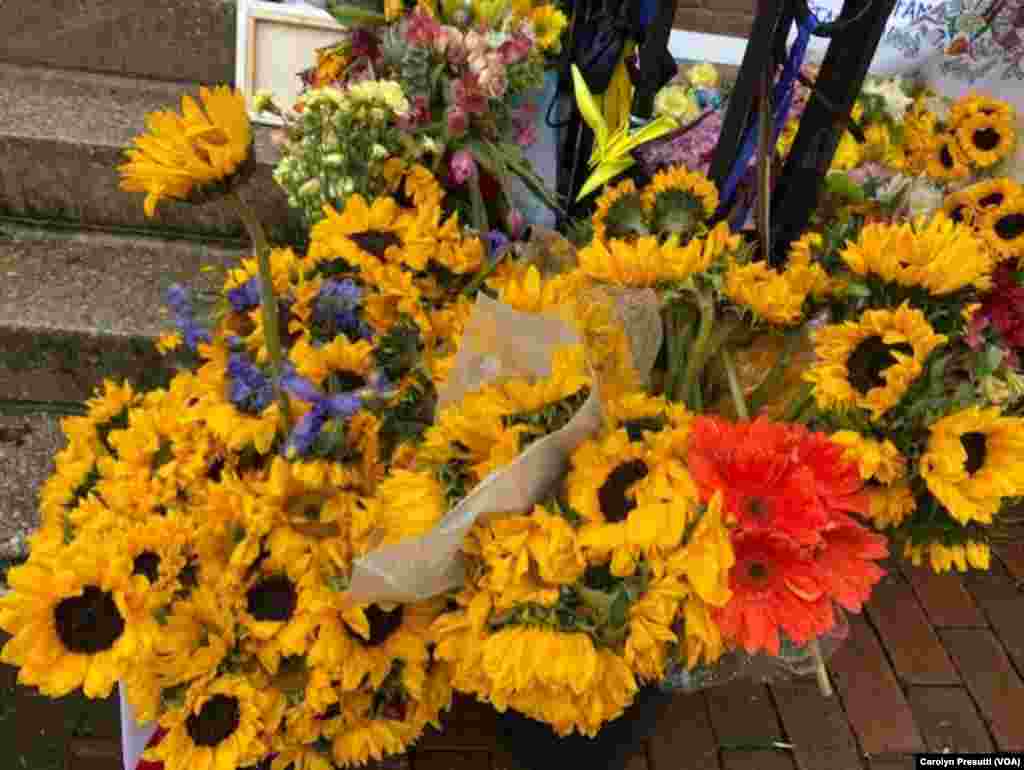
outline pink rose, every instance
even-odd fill
[[[476,174],[476,163],[471,153],[465,150],[459,150],[453,156],[450,163],[450,170],[453,181],[458,185],[462,185]]]
[[[482,89],[482,84],[474,73],[468,73],[461,78],[455,81],[452,87],[453,99],[456,107],[471,115],[484,113],[487,108],[487,98]]]
[[[499,57],[502,63],[507,66],[523,60],[529,55],[532,45],[529,39],[521,36],[515,36],[501,45],[498,50]]]
[[[488,67],[480,73],[480,88],[487,97],[495,99],[499,99],[503,97],[508,85],[506,73],[504,67],[499,64]]]

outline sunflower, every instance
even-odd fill
[[[619,238],[631,235],[645,235],[650,233],[643,212],[642,198],[633,180],[627,179],[617,184],[606,186],[596,202],[596,209],[593,215],[592,224],[594,233],[593,241],[605,243],[612,238]]]
[[[146,578],[131,575],[131,561],[102,549],[99,543],[79,543],[65,550],[52,564],[33,560],[9,571],[7,580],[12,592],[0,599],[0,627],[12,635],[0,655],[0,661],[19,667],[19,682],[38,687],[42,695],[61,697],[80,687],[88,698],[102,698],[108,696],[115,682],[146,646],[146,637],[152,618],[147,616],[143,599],[147,585]]]
[[[877,484],[873,482],[868,482],[865,487],[868,498],[868,517],[877,529],[885,529],[898,526],[914,513],[917,507],[917,501],[907,481],[901,480],[887,485]]]
[[[252,141],[252,132],[243,93],[225,86],[218,86],[212,89],[200,88],[201,107],[189,94],[182,97],[182,116],[168,111],[157,111],[146,116],[147,132],[134,140],[135,147],[125,151],[129,161],[120,166],[122,189],[128,192],[146,192],[145,213],[151,217],[159,200],[166,197],[187,200],[205,186],[230,179],[249,157]]]
[[[956,224],[972,225],[978,213],[978,201],[973,192],[973,188],[966,188],[946,195],[943,204],[943,210],[952,222]]]
[[[167,770],[191,770],[199,767],[214,770],[233,770],[251,765],[263,759],[268,750],[267,739],[276,729],[283,715],[285,704],[284,698],[274,691],[257,687],[253,681],[237,676],[225,675],[208,682],[201,680],[188,689],[183,706],[168,712],[159,720],[160,726],[167,731],[163,739],[143,754],[145,760],[162,762]]]
[[[763,261],[742,264],[731,260],[726,275],[725,294],[737,304],[750,308],[755,314],[769,323],[779,325],[790,325],[802,320],[805,303],[810,296],[821,296],[827,293],[830,285],[829,277],[820,265],[811,263],[810,258],[811,243],[803,243],[810,236],[804,236],[798,249],[793,251],[786,267],[781,271],[772,268]]]
[[[234,649],[237,641],[236,617],[231,607],[230,600],[216,585],[201,583],[190,589],[188,595],[174,602],[155,648],[156,659],[160,661],[159,678],[169,686],[213,676],[221,664]]]
[[[934,572],[939,573],[947,572],[954,568],[961,572],[966,572],[969,567],[982,570],[989,570],[991,562],[991,554],[989,544],[981,542],[969,540],[963,543],[948,545],[936,542],[915,545],[909,541],[905,543],[903,558],[909,559],[914,566],[922,566],[926,556]]]
[[[358,193],[347,198],[343,210],[339,212],[329,206],[325,207],[325,218],[312,228],[308,259],[314,265],[341,259],[348,265],[369,275],[386,262],[397,262],[400,257],[403,234],[408,226],[408,221],[395,201],[389,197],[378,197],[369,202]]]
[[[644,189],[642,196],[644,209],[649,213],[655,231],[662,234],[676,233],[684,237],[692,234],[716,212],[719,202],[718,192],[714,184],[702,173],[689,171],[685,166],[676,166],[657,173]]]
[[[410,685],[415,695],[419,695],[423,684],[408,679],[425,671],[429,657],[428,646],[428,629],[445,607],[445,599],[441,597],[416,603],[385,606],[374,604],[356,609],[346,621],[345,638],[335,640],[345,652],[338,673],[342,689],[353,690],[365,682],[373,689],[380,688],[391,671],[394,661],[402,660],[406,671],[403,681]]]
[[[905,459],[894,444],[888,439],[878,440],[867,437],[850,430],[843,430],[830,435],[830,441],[844,448],[844,458],[856,464],[861,477],[865,481],[874,480],[887,485],[904,478],[906,474],[907,464]]]
[[[962,121],[955,131],[961,150],[970,163],[982,169],[992,166],[1010,155],[1014,149],[1016,138],[1012,123],[1008,120],[982,113],[977,113]]]
[[[922,374],[925,362],[932,351],[947,341],[947,337],[935,333],[922,312],[905,303],[895,310],[866,310],[859,320],[822,327],[815,336],[816,363],[803,377],[814,386],[814,398],[821,409],[841,409],[856,407],[870,411],[873,420],[877,420],[898,404],[914,381]]]
[[[549,4],[544,4],[536,7],[531,11],[529,17],[534,29],[535,38],[540,50],[553,54],[558,53],[561,46],[560,41],[561,35],[568,23],[567,17],[556,6]]]
[[[669,575],[651,582],[646,592],[629,607],[629,632],[623,648],[623,657],[639,680],[646,681],[658,681],[664,676],[669,655],[669,647],[679,641],[672,628],[689,592],[688,587],[676,577]]]
[[[798,644],[805,644],[830,630],[835,625],[835,617],[829,597],[819,582],[818,569],[814,563],[803,558],[783,541],[766,534],[740,537],[734,544],[736,551],[736,563],[730,574],[730,585],[733,595],[729,603],[713,613],[725,636],[750,653],[764,651],[772,655],[779,655],[781,643],[780,632]]]
[[[1024,196],[1011,199],[998,208],[982,214],[978,221],[979,232],[1000,259],[1017,258],[1024,258]]]
[[[983,213],[1000,208],[1017,200],[1024,194],[1024,190],[1019,183],[1008,177],[1001,177],[980,182],[971,186],[966,190],[973,198],[975,207],[979,213]]]
[[[975,115],[981,114],[987,117],[1008,121],[1012,121],[1015,114],[1014,109],[1008,102],[981,94],[970,93],[955,101],[950,110],[950,125],[958,127]]]
[[[510,627],[488,635],[483,642],[480,666],[487,683],[487,690],[478,694],[490,701],[500,712],[510,707],[548,723],[561,736],[577,731],[592,737],[604,723],[619,716],[632,701],[638,687],[634,676],[626,662],[611,650],[596,647],[588,634],[567,633],[538,628]]]
[[[289,554],[293,559],[300,555],[286,546],[275,548],[271,546],[266,557],[259,562],[253,576],[243,584],[238,615],[240,623],[247,632],[244,647],[260,661],[270,674],[276,673],[282,657],[304,654],[310,645],[315,623],[312,614],[307,610],[312,600],[311,592],[299,585],[305,581],[290,574],[283,557]],[[288,540],[294,541],[299,535],[293,534]]]
[[[580,268],[583,274],[596,281],[624,287],[652,287],[661,283],[685,280],[692,275],[708,269],[719,256],[738,247],[739,237],[730,233],[727,223],[719,223],[704,237],[691,239],[685,246],[675,246],[671,242],[663,244],[655,237],[642,237],[633,242],[622,240],[612,240],[606,244],[596,240],[579,252]]]
[[[181,589],[179,577],[187,562],[191,544],[191,530],[183,521],[172,517],[160,516],[150,516],[143,521],[126,528],[119,536],[119,552],[132,559],[133,575],[143,575],[150,584],[147,599],[154,608],[168,604],[175,593]]]
[[[1003,498],[1024,495],[1024,418],[1004,417],[998,408],[985,409],[974,406],[945,417],[931,425],[928,443],[920,462],[920,471],[930,491],[956,521],[966,525],[970,520],[989,524],[1001,506]]]
[[[971,286],[982,290],[990,288],[993,261],[981,238],[970,227],[955,224],[941,211],[929,219],[919,218],[910,223],[871,223],[864,226],[855,241],[849,242],[840,254],[844,262],[854,273],[862,276],[875,275],[886,281],[910,288],[922,287],[935,296],[943,296]]]
[[[926,172],[930,178],[941,181],[953,181],[966,178],[970,173],[968,158],[957,140],[956,136],[951,134],[939,134],[933,140],[926,156]]]

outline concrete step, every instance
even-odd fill
[[[6,227],[0,232],[0,561],[17,558],[28,533],[37,523],[37,496],[40,485],[52,471],[52,454],[64,443],[58,416],[89,397],[104,378],[127,379],[145,389],[168,381],[171,370],[155,349],[154,338],[173,326],[162,300],[166,289],[175,281],[213,290],[220,282],[220,271],[201,272],[203,266],[225,267],[235,263],[241,251],[202,243],[126,237],[97,233],[65,233]]]
[[[160,109],[179,109],[183,93],[197,95],[198,87],[143,79],[56,70],[0,62],[0,210],[0,217],[58,220],[72,224],[105,227],[127,227],[235,237],[242,237],[242,227],[223,203],[214,202],[200,206],[162,200],[153,219],[145,218],[142,194],[121,192],[117,167],[125,160],[123,150],[144,130],[145,114]],[[273,239],[286,240],[298,233],[297,217],[287,207],[286,197],[270,176],[278,152],[272,145],[269,128],[256,128],[257,168],[241,192],[256,208]]]
[[[5,0],[3,7],[4,34],[0,36],[0,61],[174,81],[212,83],[233,82],[235,71],[236,2],[225,0],[114,0]]]
[[[201,271],[202,265],[226,266],[237,262],[240,251],[199,243],[121,237],[98,233],[65,233],[15,229],[0,240],[0,401],[80,402],[88,398],[104,378],[127,378],[144,387],[164,381],[168,373],[154,347],[155,337],[173,326],[163,298],[167,288],[175,282],[213,289],[219,273]]]

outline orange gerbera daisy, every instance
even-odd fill
[[[735,518],[740,530],[745,533],[772,532],[788,537],[795,543],[810,545],[819,541],[821,529],[828,523],[828,513],[818,496],[818,483],[812,468],[799,461],[798,448],[803,436],[787,425],[771,422],[763,418],[750,422],[731,423],[718,417],[700,416],[693,421],[688,456],[688,467],[704,501],[708,501],[718,491],[722,492],[726,511]]]
[[[887,557],[888,553],[887,541],[884,535],[870,531],[848,517],[843,517],[844,521],[838,526],[824,532],[825,546],[816,550],[814,558],[823,589],[830,598],[851,612],[860,612],[864,603],[870,597],[873,587],[886,572],[874,562]]]
[[[714,611],[714,617],[724,636],[750,653],[762,650],[776,656],[780,651],[780,631],[797,644],[805,644],[830,630],[836,624],[831,599],[823,588],[816,561],[801,558],[800,553],[784,540],[770,535],[741,536],[734,544],[736,563],[729,573],[732,598],[726,606]]]
[[[846,448],[834,442],[824,433],[812,433],[801,425],[787,425],[787,429],[794,435],[802,436],[797,448],[797,461],[811,470],[815,481],[815,489],[819,500],[830,513],[841,511],[863,514],[867,511],[869,504],[857,463],[845,459]]]

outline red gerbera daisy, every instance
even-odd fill
[[[771,532],[792,538],[797,544],[811,545],[820,541],[820,530],[828,523],[827,511],[819,499],[817,482],[813,468],[800,460],[800,445],[803,435],[788,425],[761,419],[750,422],[731,423],[718,417],[703,416],[694,419],[688,456],[688,468],[706,502],[718,491],[722,492],[726,510],[736,518],[740,531],[744,533]]]
[[[797,644],[805,644],[830,630],[836,624],[832,603],[824,589],[814,560],[801,557],[800,552],[785,540],[763,535],[740,537],[734,544],[736,562],[730,572],[730,585],[733,595],[728,604],[715,612],[715,618],[725,636],[749,652],[765,651],[778,656],[780,648],[780,631]]]
[[[864,603],[870,596],[874,586],[886,572],[874,562],[887,557],[888,551],[886,537],[867,529],[848,517],[842,517],[846,520],[838,526],[828,529],[824,534],[825,545],[816,551],[814,559],[821,584],[830,598],[849,611],[860,612]]]
[[[810,469],[814,477],[816,495],[830,513],[840,511],[864,514],[868,505],[867,496],[863,489],[863,482],[856,464],[844,459],[844,449],[822,433],[813,433],[799,425],[790,425],[790,430],[802,436],[797,451],[798,462]]]

